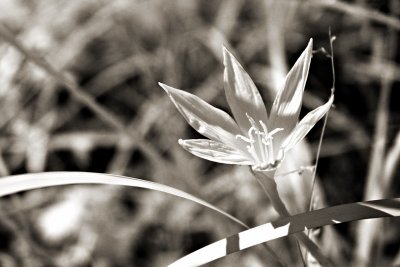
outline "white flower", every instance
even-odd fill
[[[179,144],[192,154],[211,161],[228,164],[251,165],[254,170],[268,170],[275,169],[283,159],[286,152],[292,148],[303,139],[313,126],[326,114],[333,102],[333,95],[328,102],[310,112],[298,123],[298,119],[301,107],[303,94],[312,55],[312,38],[308,45],[286,77],[284,85],[279,91],[273,103],[269,117],[263,101],[251,78],[244,70],[235,57],[225,48],[223,49],[225,70],[224,75],[224,88],[227,100],[233,114],[234,119],[225,112],[212,106],[194,95],[160,83],[160,85],[168,94],[179,111],[190,125],[201,134],[210,139],[201,139],[179,140]]]

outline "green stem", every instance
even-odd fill
[[[272,205],[281,217],[286,217],[291,215],[285,204],[282,200],[279,194],[276,183],[274,179],[275,171],[253,171],[254,175],[261,186],[270,200]],[[329,259],[325,257],[317,245],[303,232],[295,234],[295,236],[299,242],[300,241],[314,257],[322,266],[334,266]]]

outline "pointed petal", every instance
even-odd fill
[[[298,124],[293,131],[283,143],[281,148],[286,152],[300,142],[314,126],[329,110],[334,100],[334,96],[332,95],[327,103],[315,109],[307,114]]]
[[[227,100],[236,121],[243,133],[247,133],[247,132],[251,125],[246,115],[246,113],[257,122],[260,120],[267,124],[267,112],[263,101],[253,81],[233,55],[224,47],[224,64],[225,68],[224,75],[224,87]]]
[[[179,144],[186,150],[196,156],[212,161],[220,163],[230,164],[247,165],[253,165],[253,160],[244,153],[242,151],[229,147],[222,143],[206,139],[190,139],[188,140],[179,140]]]
[[[240,145],[240,140],[236,139],[236,135],[240,134],[240,130],[234,120],[225,112],[214,107],[198,97],[194,95],[178,89],[159,83],[159,84],[167,93],[179,111],[190,125],[201,134],[213,140],[231,145],[231,146],[236,147]]]
[[[285,129],[275,136],[283,140],[291,132],[297,123],[301,107],[303,94],[307,78],[312,55],[312,46],[313,42],[311,38],[308,45],[285,78],[285,84],[278,93],[274,101],[271,111],[269,122],[270,129],[282,128]]]

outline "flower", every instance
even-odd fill
[[[333,94],[327,103],[311,111],[298,123],[304,89],[308,74],[312,55],[312,38],[308,45],[286,77],[284,84],[277,94],[272,106],[269,117],[260,94],[251,78],[245,71],[235,57],[224,47],[223,51],[225,68],[224,75],[224,88],[226,97],[234,118],[225,112],[216,108],[194,95],[161,83],[158,83],[167,93],[179,111],[190,125],[198,132],[209,139],[199,139],[179,140],[179,144],[185,149],[196,156],[215,162],[230,164],[251,165],[254,170],[272,170],[279,166],[284,157],[285,153],[302,140],[316,123],[326,114],[333,102]]]

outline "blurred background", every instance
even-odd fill
[[[0,176],[47,171],[84,171],[119,174],[169,185],[201,197],[253,226],[276,219],[277,215],[246,167],[236,167],[209,162],[187,153],[176,142],[180,139],[200,137],[186,123],[156,82],[162,82],[195,94],[217,107],[229,111],[223,92],[222,44],[229,47],[256,83],[269,108],[284,76],[313,37],[316,52],[313,56],[301,116],[329,99],[333,80],[330,60],[320,48],[329,52],[329,27],[336,38],[334,48],[336,79],[335,107],[330,112],[319,160],[313,208],[365,200],[398,196],[400,185],[398,162],[400,155],[400,73],[399,60],[400,2],[396,0],[308,1],[284,0],[247,1],[149,0],[58,0],[0,0]],[[190,252],[242,229],[222,216],[188,201],[156,192],[112,186],[63,186],[21,193],[0,199],[0,266],[163,266]],[[353,223],[316,230],[313,235],[328,256],[342,264],[355,263],[373,266],[395,266],[400,263],[399,219],[379,219],[369,223]],[[308,143],[303,143],[288,156],[278,178],[279,190],[293,213],[308,210],[311,193],[312,172],[322,127],[320,122],[308,136]],[[275,266],[260,246],[231,255],[208,266]],[[290,266],[301,264],[296,243],[290,238],[271,242],[271,248]]]

